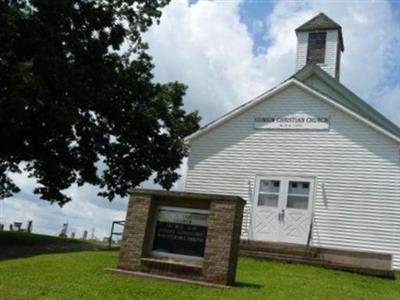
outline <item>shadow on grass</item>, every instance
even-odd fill
[[[235,282],[233,286],[233,287],[240,288],[245,288],[258,289],[263,287],[263,285],[256,284],[252,283],[240,282]]]
[[[103,249],[99,251],[103,251],[116,252],[120,250],[120,249],[119,245],[118,247],[114,247],[108,248],[108,247],[104,249]]]
[[[106,246],[93,244],[89,243],[83,243],[79,244],[68,244],[28,245],[22,245],[0,246],[0,261],[12,259],[25,258],[38,255],[49,254],[57,254],[73,252],[92,251],[107,251],[107,250]],[[115,251],[114,249],[108,251]]]

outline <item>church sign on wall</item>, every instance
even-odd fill
[[[330,116],[313,116],[303,113],[298,113],[285,116],[254,116],[254,129],[289,129],[312,130],[328,130],[330,126]]]

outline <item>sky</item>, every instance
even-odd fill
[[[149,52],[153,56],[155,81],[162,82],[179,81],[189,86],[184,101],[186,110],[198,110],[202,118],[201,125],[205,124],[278,84],[292,75],[295,67],[296,36],[293,30],[322,11],[342,26],[345,50],[342,56],[341,71],[341,82],[395,123],[400,125],[400,1],[286,1],[233,1],[223,0],[215,1],[173,0],[164,10],[160,24],[152,27],[144,36],[150,47]],[[33,219],[33,232],[54,235],[59,233],[64,222],[69,224],[68,234],[75,232],[77,237],[81,237],[84,230],[88,230],[90,235],[93,227],[95,236],[101,239],[109,234],[112,221],[125,219],[127,199],[116,198],[113,202],[97,197],[97,188],[87,185],[80,188],[73,186],[65,192],[74,199],[62,207],[39,199],[31,193],[36,182],[23,174],[13,177],[22,191],[13,197],[0,201],[0,223],[8,224],[14,221],[26,222]],[[180,170],[182,177],[174,186],[175,191],[184,188],[185,161]],[[141,185],[147,188],[158,188],[149,180]]]

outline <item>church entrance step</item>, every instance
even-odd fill
[[[241,241],[239,254],[245,257],[293,263],[305,264],[358,273],[387,278],[394,278],[394,273],[391,269],[391,255],[387,254],[368,252],[354,251],[335,249],[331,249],[319,247],[311,247],[307,248],[303,245],[246,240],[248,241]]]
[[[240,248],[241,250],[273,253],[285,255],[290,255],[302,257],[304,256],[311,257],[316,257],[317,253],[316,249],[311,248],[307,249],[303,246],[299,245],[288,244],[270,243],[258,243],[260,242],[255,243],[253,242],[249,243],[243,242],[245,243],[241,243]]]
[[[321,263],[325,261],[302,255],[298,255],[274,252],[256,251],[243,250],[241,249],[239,254],[242,256],[246,257],[250,257],[260,259],[272,260],[277,261],[282,261],[294,263]]]

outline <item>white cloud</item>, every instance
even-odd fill
[[[400,66],[397,50],[400,45],[400,27],[393,14],[389,3],[382,1],[343,2],[319,1],[294,2],[290,1],[277,1],[271,14],[266,16],[265,21],[266,53],[254,55],[252,51],[253,42],[246,26],[240,22],[239,11],[240,1],[200,1],[190,6],[184,1],[174,1],[165,9],[160,26],[153,27],[146,36],[156,65],[156,80],[164,81],[179,80],[189,85],[186,103],[187,109],[199,109],[204,121],[208,122],[269,88],[293,74],[296,44],[295,28],[322,11],[343,26],[345,49],[342,62],[342,81],[360,95],[377,107],[381,106],[378,99],[374,99],[373,95],[381,88],[394,66]],[[262,28],[258,23],[257,28]]]
[[[343,26],[345,49],[342,62],[341,81],[384,113],[394,121],[400,122],[400,86],[393,81],[392,75],[400,69],[398,51],[400,44],[400,25],[387,1],[365,1],[361,2],[349,1],[310,1],[302,2],[276,1],[271,13],[265,16],[264,25],[252,23],[248,29],[241,21],[239,13],[240,1],[200,1],[191,5],[183,1],[173,1],[165,9],[159,26],[153,27],[146,36],[155,65],[155,80],[163,82],[178,80],[189,86],[184,106],[189,110],[198,109],[203,118],[203,124],[210,121],[270,88],[293,74],[296,44],[295,28],[322,11]],[[68,220],[78,235],[82,235],[83,228],[89,230],[94,226],[99,237],[107,234],[112,220],[124,218],[127,199],[116,199],[115,203],[110,204],[96,196],[97,190],[88,186],[80,189],[73,187],[68,191],[73,198],[72,202],[65,205],[62,209],[25,194],[4,201],[4,213],[8,220],[34,218],[34,224],[43,226],[47,233],[58,233],[62,223]],[[256,45],[265,49],[254,54],[252,35],[249,30],[265,28],[265,45]],[[33,182],[21,177],[18,181],[28,193]],[[183,179],[174,185],[174,189],[183,189]],[[149,181],[142,186],[155,188]],[[184,164],[180,170],[184,174],[186,170]]]
[[[237,2],[231,1],[227,2],[221,1],[216,2],[200,1],[190,7],[186,2],[174,1],[165,10],[160,25],[151,29],[146,38],[150,45],[150,52],[153,56],[156,67],[156,80],[164,82],[174,80],[178,80],[189,85],[186,101],[186,107],[191,110],[198,108],[205,122],[213,119],[247,99],[261,93],[270,80],[266,75],[265,69],[258,67],[259,62],[254,59],[252,52],[253,42],[245,25],[240,22]]]

